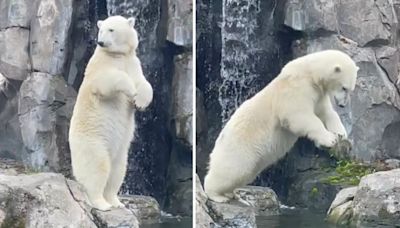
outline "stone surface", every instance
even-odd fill
[[[0,30],[0,48],[2,51],[0,54],[0,71],[5,77],[16,80],[23,80],[27,77],[31,67],[30,59],[28,53],[29,41],[30,31],[24,28],[13,27],[8,29]]]
[[[256,220],[255,215],[256,217],[255,209],[251,207],[238,203],[219,203],[208,201],[207,203],[210,213],[210,215],[217,224],[222,227],[242,228],[251,228],[256,227]]]
[[[124,196],[120,197],[126,208],[118,209],[113,209],[109,211],[99,211],[90,207],[85,193],[82,186],[73,180],[67,179],[62,174],[50,173],[32,173],[30,169],[25,169],[22,164],[13,160],[0,159],[0,203],[0,226],[9,227],[68,227],[101,227],[105,228],[118,227],[139,227],[139,224],[160,223],[161,212],[157,202],[154,198],[146,196]]]
[[[337,207],[348,202],[353,200],[358,188],[359,187],[351,187],[343,189],[342,190],[338,192],[327,213],[329,214],[329,213]]]
[[[147,224],[156,223],[160,222],[161,213],[160,212],[160,207],[158,203],[154,198],[147,196],[121,196],[120,199],[123,204],[125,204],[128,209],[133,212],[133,213],[138,219],[141,225],[142,224]]]
[[[263,216],[280,215],[280,205],[276,193],[269,188],[263,187],[251,186],[235,189],[234,193],[236,198],[226,203],[216,203],[208,199],[204,191],[198,176],[196,174],[196,223],[198,227],[247,227],[249,228],[256,227],[256,216]]]
[[[33,0],[4,0],[0,6],[0,30],[7,28],[13,27],[17,27],[28,28],[30,24],[30,20],[32,15],[32,4]]]
[[[246,187],[235,189],[234,194],[235,192],[235,198],[239,200],[240,202],[252,207],[256,208],[256,215],[261,216],[280,215],[280,203],[276,194],[272,189],[266,187],[252,186],[246,186]]]
[[[346,37],[353,39],[361,46],[367,45],[371,42],[379,42],[387,44],[394,40],[395,30],[397,26],[397,21],[392,2],[385,0],[376,1],[370,0],[366,1],[358,0],[357,1],[347,0],[338,2],[329,0],[314,0],[310,1],[300,0],[290,0],[286,3],[285,16],[285,25],[299,31],[303,31],[307,33],[322,32],[339,33]]]
[[[59,174],[49,173],[37,173],[39,174],[26,175],[24,174],[15,176],[0,174],[0,197],[4,203],[1,206],[1,210],[5,212],[5,218],[2,224],[11,226],[17,223],[24,224],[24,227],[65,227],[69,226],[78,227],[96,227],[90,217],[80,204],[74,200],[63,176]]]
[[[192,1],[182,0],[168,0],[168,25],[167,40],[177,45],[182,46],[186,46],[191,49],[192,39],[192,26],[193,21],[192,14],[193,8]]]
[[[395,227],[400,225],[400,204],[399,181],[400,169],[394,169],[394,170],[378,172],[363,177],[360,182],[359,186],[355,188],[345,189],[341,191],[333,202],[328,214],[328,221],[338,224],[351,224],[357,227]]]
[[[210,214],[210,210],[208,208],[206,204],[207,200],[207,197],[204,191],[199,178],[197,174],[196,176],[196,192],[195,196],[196,218],[196,226],[199,228],[208,228],[215,224],[209,214]]]
[[[193,129],[192,125],[193,113],[193,87],[192,64],[192,54],[190,53],[180,55],[176,56],[174,60],[175,69],[174,71],[173,86],[172,88],[174,92],[173,95],[174,111],[173,109],[175,124],[175,130],[178,138],[183,140],[191,146],[193,143]]]
[[[69,151],[66,143],[68,139],[69,123],[75,101],[76,93],[67,85],[62,77],[54,76],[44,73],[32,73],[30,77],[23,82],[20,89],[20,95],[18,111],[22,137],[25,147],[25,154],[24,158],[25,162],[35,169],[42,170],[48,170],[67,171],[69,167],[62,167],[61,163],[69,166]]]
[[[93,216],[94,216],[97,227],[112,228],[128,227],[131,228],[139,228],[139,223],[137,219],[134,214],[130,211],[124,208],[122,209],[116,209],[109,211],[105,212],[96,210],[93,210]]]
[[[30,52],[33,70],[43,72],[54,75],[61,75],[65,74],[66,66],[68,59],[68,50],[70,39],[69,40],[71,28],[73,12],[73,0],[66,0],[62,1],[56,0],[43,0],[39,1],[36,1],[35,5],[37,5],[37,11],[33,15],[30,26]]]

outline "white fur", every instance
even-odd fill
[[[348,91],[354,91],[358,68],[349,56],[340,51],[328,50],[307,55],[289,62],[275,79],[261,91],[245,102],[237,109],[221,132],[216,141],[215,146],[210,156],[209,170],[204,183],[205,191],[210,199],[217,202],[226,202],[232,197],[232,193],[235,188],[248,184],[265,168],[275,163],[287,153],[299,137],[308,137],[318,146],[330,148],[336,143],[339,134],[347,138],[346,131],[331,103],[330,97],[333,97],[341,106],[347,102]]]
[[[134,115],[136,108],[143,109],[147,107],[152,100],[153,94],[152,87],[145,78],[143,74],[140,61],[135,54],[138,43],[137,33],[126,18],[114,16],[98,22],[99,28],[99,40],[105,43],[104,47],[97,47],[87,66],[84,79],[80,88],[71,121],[69,136],[73,173],[77,181],[85,187],[89,199],[93,207],[102,210],[107,210],[113,207],[121,207],[125,206],[118,200],[117,194],[125,176],[127,166],[128,150],[134,135],[135,124]]]

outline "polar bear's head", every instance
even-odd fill
[[[104,51],[116,54],[126,54],[136,50],[139,42],[137,32],[134,28],[135,22],[135,18],[131,18],[127,19],[121,16],[112,16],[103,21],[99,20],[97,23],[99,30],[97,42],[99,48],[103,49]]]
[[[350,94],[355,88],[357,76],[357,73],[359,69],[356,65],[354,61],[346,54],[342,52],[338,51],[333,51],[331,58],[328,58],[330,62],[326,66],[329,73],[326,82],[328,92],[335,101],[336,105],[340,107],[345,107],[350,99]]]

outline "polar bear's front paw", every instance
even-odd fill
[[[139,90],[136,96],[135,97],[135,101],[134,101],[136,108],[140,109],[138,110],[143,110],[150,105],[151,102],[153,98],[153,94],[151,89],[150,91],[147,89],[139,89]]]
[[[327,149],[331,148],[337,143],[339,139],[339,135],[334,133],[328,132],[328,133],[322,136],[315,142],[317,147],[323,149]]]

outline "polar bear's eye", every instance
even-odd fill
[[[113,32],[115,30],[113,29],[109,29],[109,32]]]
[[[342,90],[346,92],[348,90],[344,87],[342,87]]]

